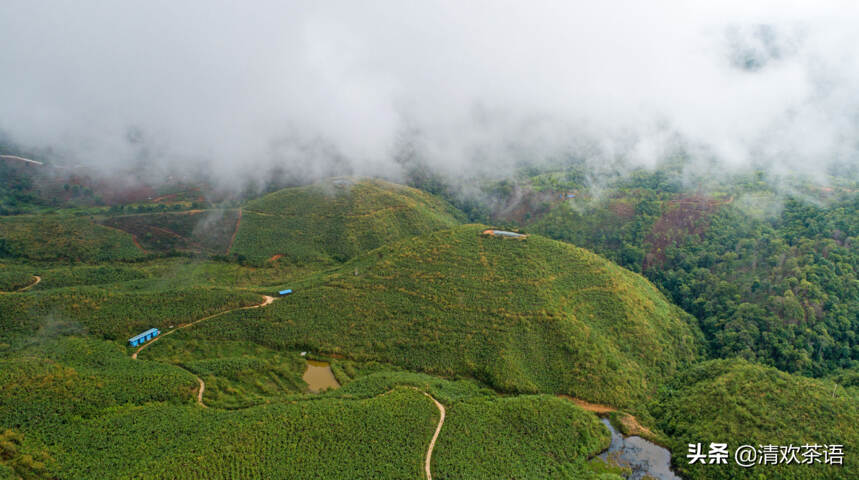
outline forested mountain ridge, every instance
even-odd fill
[[[817,202],[797,196],[779,196],[770,191],[747,193],[741,191],[715,194],[689,193],[670,183],[651,183],[643,180],[629,183],[600,200],[563,203],[528,227],[534,231],[589,248],[650,279],[680,306],[697,318],[714,357],[728,358],[738,356],[772,365],[783,370],[817,376],[854,365],[859,358],[859,279],[859,198],[848,189]]]

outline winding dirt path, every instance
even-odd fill
[[[140,244],[136,235],[131,234],[133,244],[141,251],[145,254],[149,254],[141,244]]]
[[[197,402],[200,406],[204,408],[209,408],[203,402],[202,397],[203,399],[203,394],[205,390],[205,384],[201,378],[195,376],[195,377],[199,384],[199,388],[197,396]]]
[[[427,480],[432,480],[431,469],[431,458],[434,447],[445,420],[446,410],[444,406],[428,393],[414,386],[408,386],[412,389],[422,393],[430,399],[436,406],[440,412],[440,416],[438,424],[429,444],[425,460],[425,471]]]
[[[432,480],[431,469],[431,458],[434,447],[445,420],[446,412],[445,407],[427,392],[423,392],[427,397],[431,399],[438,409],[440,413],[440,419],[429,445],[425,461],[425,471],[427,480]]]
[[[263,295],[264,301],[258,304],[244,307],[240,307],[224,311],[205,317],[201,318],[190,323],[180,325],[154,338],[150,341],[140,346],[132,355],[132,359],[137,359],[138,354],[145,348],[162,338],[175,332],[180,329],[188,328],[201,322],[207,320],[230,313],[235,311],[252,309],[257,308],[264,307],[272,303],[275,299],[274,297]]]
[[[27,291],[33,287],[41,281],[41,277],[33,275],[33,281],[29,284],[16,290],[6,291],[0,291],[0,294],[12,294]]]
[[[41,277],[36,275],[33,275],[34,281],[30,284],[24,287],[17,290],[17,292],[22,292],[30,289],[36,285],[41,282]]]
[[[214,314],[197,320],[190,323],[181,325],[167,332],[156,337],[150,341],[142,345],[132,354],[131,358],[137,360],[139,352],[161,338],[175,332],[180,329],[186,328],[201,322],[207,320],[235,311],[264,307],[272,303],[275,299],[274,297],[263,295],[263,301],[259,304],[243,307],[239,307]],[[205,384],[203,380],[189,371],[194,376],[198,383],[199,387],[196,400],[199,405],[204,408],[208,408],[203,401],[203,396],[205,389]]]

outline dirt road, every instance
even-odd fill
[[[26,291],[30,289],[36,285],[41,281],[41,277],[33,275],[33,282],[23,287],[16,290],[8,291],[0,291],[0,294],[12,294]]]
[[[425,460],[425,471],[427,480],[432,480],[431,469],[431,458],[434,447],[445,420],[446,410],[444,406],[428,393],[414,386],[407,387],[420,392],[421,392],[431,400],[436,406],[440,412],[440,416],[438,424],[429,444]]]
[[[203,402],[202,397],[203,399],[203,394],[205,390],[205,384],[200,377],[196,377],[196,381],[197,380],[199,384],[199,388],[197,396],[197,402],[200,406],[204,408],[208,408]]]
[[[240,307],[224,311],[205,317],[199,319],[190,323],[181,325],[158,336],[141,346],[132,354],[132,358],[136,360],[140,351],[162,338],[175,332],[180,329],[187,328],[203,321],[227,314],[228,313],[236,311],[258,308],[266,306],[272,303],[275,299],[274,297],[263,295],[264,300],[260,303],[252,306]]]
[[[16,291],[18,292],[22,292],[30,289],[36,285],[41,281],[41,277],[39,276],[33,275],[34,281],[30,284],[24,287]]]
[[[179,329],[186,328],[206,320],[213,318],[232,312],[240,310],[244,310],[263,307],[272,303],[275,299],[274,297],[263,295],[264,300],[260,303],[252,306],[240,307],[228,310],[202,318],[188,324],[181,325],[163,334],[156,337],[138,348],[132,355],[132,359],[137,359],[139,352],[156,341],[163,337],[173,333]],[[197,394],[197,403],[204,408],[208,408],[203,401],[203,396],[205,389],[205,384],[201,378],[195,375],[195,378],[199,384],[199,388]]]
[[[440,412],[440,418],[436,429],[429,445],[425,461],[425,471],[427,480],[432,480],[431,469],[431,458],[434,447],[445,420],[446,412],[445,407],[427,392],[422,393],[432,400]]]
[[[100,223],[93,223],[102,227],[107,228],[114,230],[123,234],[131,235],[132,242],[139,250],[145,254],[149,254],[139,242],[137,236],[119,228],[107,225]]]

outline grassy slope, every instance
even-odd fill
[[[6,428],[20,437],[19,459],[34,454],[58,478],[173,477],[309,477],[321,471],[328,478],[414,478],[420,475],[425,447],[438,418],[434,406],[416,390],[386,393],[399,384],[426,389],[448,406],[448,417],[433,460],[437,478],[478,478],[497,476],[588,478],[580,462],[603,434],[590,428],[594,419],[547,396],[500,398],[471,381],[448,381],[415,372],[381,372],[360,378],[325,396],[300,396],[300,365],[292,348],[337,352],[361,359],[378,359],[438,374],[476,376],[500,390],[563,392],[620,406],[643,400],[693,355],[692,335],[684,320],[647,282],[587,252],[534,236],[523,242],[480,238],[475,227],[459,227],[358,255],[378,244],[450,226],[446,206],[425,195],[374,181],[353,186],[352,194],[321,197],[320,186],[283,190],[252,203],[261,209],[244,218],[264,231],[248,257],[266,259],[265,244],[282,246],[286,238],[298,264],[253,269],[227,263],[166,259],[131,265],[49,266],[42,261],[112,262],[141,256],[126,234],[95,225],[83,217],[40,216],[0,219],[0,238],[11,253],[40,262],[36,268],[17,262],[0,267],[0,290],[13,290],[40,274],[43,282],[28,292],[0,296],[0,479],[8,473]],[[731,444],[845,443],[845,468],[801,467],[778,469],[685,468],[683,478],[856,478],[857,398],[830,383],[792,376],[751,364],[730,361],[701,363],[676,377],[658,396],[657,427],[669,434],[676,464],[683,469],[687,443],[727,441]],[[223,286],[269,289],[288,280],[298,285],[295,295],[266,308],[213,320],[157,343],[135,363],[124,349],[110,343],[57,336],[80,331],[120,340],[144,327],[175,324],[258,299],[258,295]],[[150,359],[179,364],[205,378],[212,406],[233,407],[270,403],[235,413],[193,406],[197,385],[191,373]],[[359,256],[339,270],[301,280],[314,268],[307,260],[339,260]],[[8,349],[8,333],[29,335],[29,341]],[[295,238],[291,225],[312,235]],[[357,445],[376,448],[350,455]],[[228,340],[200,341],[211,334]],[[589,226],[604,232],[601,219]],[[282,216],[292,206],[295,218]]]
[[[82,286],[30,292],[8,295],[0,295],[0,354],[10,344],[23,340],[30,342],[46,336],[73,333],[87,333],[95,336],[124,343],[128,337],[148,328],[157,327],[166,331],[169,326],[191,321],[230,309],[259,303],[262,299],[260,295],[245,291],[205,287],[190,287],[181,289],[163,288],[152,286],[138,290],[131,288],[112,288],[96,286]]]
[[[128,357],[122,348],[105,342],[73,337],[45,340],[18,353],[13,357],[0,359],[0,428],[20,428],[39,433],[43,439],[57,438],[52,426],[73,416],[93,416],[112,406],[129,403],[138,404],[149,402],[170,402],[179,404],[192,402],[196,383],[192,375],[174,367],[162,364],[137,362]]]
[[[328,182],[302,187],[284,189],[250,202],[244,208],[239,230],[231,252],[260,262],[279,253],[294,261],[342,261],[392,241],[453,226],[458,223],[454,209],[437,198],[415,189],[378,180],[360,180],[353,184],[338,186]]]
[[[235,229],[238,218],[238,210],[193,210],[178,212],[168,212],[107,217],[102,223],[108,226],[122,230],[136,236],[142,246],[148,251],[160,252],[179,251],[204,251],[217,254],[225,253]]]
[[[178,365],[198,375],[206,384],[204,401],[209,407],[238,408],[268,403],[285,395],[304,392],[307,386],[301,377],[307,365],[297,352],[278,352],[249,342],[239,341],[214,341],[203,338],[207,330],[204,324],[195,329],[183,329],[142,351],[139,358]]]
[[[53,216],[0,217],[0,237],[3,241],[2,245],[4,250],[1,254],[41,261],[75,261],[90,262],[128,260],[141,257],[145,254],[133,244],[131,235],[92,223],[89,219],[77,217]]]
[[[525,478],[530,479],[566,478],[580,480],[592,479],[615,480],[613,476],[598,477],[593,466],[585,461],[608,446],[609,433],[594,414],[585,411],[568,401],[549,395],[534,395],[503,397],[471,380],[450,381],[419,373],[386,370],[382,365],[357,367],[358,376],[328,395],[346,398],[360,398],[382,394],[397,385],[410,386],[429,393],[446,407],[446,419],[433,453],[432,464],[433,477],[441,479]]]
[[[0,291],[5,293],[14,292],[33,283],[33,268],[27,265],[7,264],[0,263]]]
[[[70,286],[99,285],[106,285],[146,278],[146,274],[137,268],[119,265],[100,265],[96,266],[82,266],[53,268],[49,269],[39,268],[38,273],[42,279],[39,284],[33,287],[33,291],[39,291]]]
[[[584,411],[567,401],[554,397],[543,395],[506,398],[485,398],[460,402],[448,408],[446,422],[438,441],[433,460],[434,478],[443,479],[482,478],[575,479],[589,478],[583,460],[607,448],[610,439],[608,431],[593,414]]]
[[[328,399],[273,405],[237,411],[222,411],[185,406],[162,406],[122,407],[92,420],[80,420],[63,427],[63,441],[57,446],[67,452],[61,459],[60,477],[65,478],[325,478],[337,479],[420,478],[426,439],[431,436],[438,414],[429,399],[412,389],[401,389],[376,398],[355,401],[351,400]],[[110,451],[110,456],[95,459],[89,452]]]
[[[768,478],[793,479],[859,479],[859,461],[856,456],[856,446],[859,442],[859,403],[848,393],[829,382],[792,375],[767,367],[738,360],[716,360],[697,365],[678,377],[662,393],[653,410],[660,428],[670,436],[674,462],[683,478],[690,480],[756,478],[761,474]],[[844,467],[831,467],[820,465],[759,466],[745,470],[735,465],[705,466],[689,466],[686,457],[688,443],[707,444],[711,442],[728,443],[731,452],[741,445],[772,445],[844,444]]]
[[[122,349],[108,343],[82,338],[66,338],[46,341],[27,350],[12,359],[0,360],[0,430],[13,429],[23,437],[25,446],[35,451],[44,451],[53,459],[49,478],[257,478],[416,478],[421,474],[423,454],[439,416],[435,407],[423,394],[406,388],[372,398],[351,400],[332,398],[308,397],[304,400],[236,411],[204,410],[193,404],[196,382],[190,373],[163,363],[131,360]]]
[[[563,393],[626,407],[645,397],[680,366],[695,358],[696,345],[688,317],[671,304],[647,281],[583,249],[535,236],[522,241],[480,237],[481,226],[464,226],[380,248],[343,266],[341,270],[297,286],[296,293],[263,310],[244,313],[240,323],[228,315],[207,325],[207,334],[227,339],[250,340],[277,349],[297,348],[343,354],[356,359],[383,361],[434,374],[473,376],[502,391]]]

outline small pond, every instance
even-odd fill
[[[631,480],[640,480],[647,477],[651,477],[660,480],[682,480],[670,470],[670,451],[643,438],[638,436],[625,437],[614,429],[608,419],[601,419],[602,423],[611,431],[611,443],[608,449],[599,455],[600,458],[623,467],[630,468],[632,472],[627,478]]]
[[[307,360],[307,369],[303,375],[303,379],[308,385],[308,390],[312,393],[318,393],[328,389],[335,389],[341,387],[335,378],[328,362],[317,361],[311,360]]]

